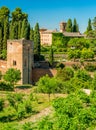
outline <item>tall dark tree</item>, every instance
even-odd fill
[[[72,32],[72,20],[70,19],[68,19],[66,27],[66,31],[68,32]]]
[[[0,25],[0,59],[1,57],[3,47],[2,42],[3,44],[2,39],[3,38],[2,35],[3,35],[2,32],[2,27]]]
[[[34,52],[35,60],[39,60],[40,58],[40,38],[39,25],[40,24],[36,23],[34,31]]]
[[[91,19],[89,17],[88,24],[86,32],[89,33],[87,32],[92,31],[92,28]]]
[[[93,25],[94,30],[96,30],[96,17],[94,17],[92,25]]]
[[[3,31],[4,35],[3,40],[3,50],[7,50],[7,40],[9,37],[9,21],[7,16],[6,19],[4,21],[4,30]]]
[[[25,18],[22,23],[21,36],[21,38],[23,38],[27,39],[28,35],[28,22]]]
[[[10,39],[19,39],[22,38],[22,36],[23,34],[21,34],[22,32],[21,33],[22,25],[24,27],[25,26],[24,20],[27,21],[28,15],[22,12],[22,10],[20,8],[17,8],[12,12],[12,19],[10,23],[10,33],[12,33],[12,34],[10,34]],[[25,28],[25,31],[23,31],[24,34],[25,36],[26,28]],[[23,36],[24,38],[26,38]],[[24,30],[24,29],[23,29]]]
[[[74,19],[73,26],[73,27],[72,31],[75,32],[79,32],[79,29],[76,19]]]
[[[0,8],[0,55],[1,59],[3,57],[1,56],[3,52],[5,52],[7,48],[7,40],[9,37],[9,16],[10,10],[6,7],[4,6]]]
[[[30,30],[30,40],[34,41],[34,31],[32,27]]]
[[[49,63],[51,67],[53,66],[54,58],[53,49],[51,45],[49,56]]]

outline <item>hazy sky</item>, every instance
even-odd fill
[[[73,21],[74,18],[76,18],[77,22],[79,25],[79,30],[82,32],[84,32],[86,29],[88,22],[88,20],[90,17],[92,21],[95,16],[96,16],[96,0],[0,0],[0,7],[5,6],[7,6],[13,12],[16,7],[20,7],[21,8],[23,12],[28,13],[29,22],[30,22],[32,27],[34,27],[37,21],[39,23],[40,27],[40,28],[57,29],[55,28],[59,29],[59,23],[62,21],[67,21],[70,17]]]

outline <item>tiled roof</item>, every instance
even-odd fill
[[[85,35],[80,33],[81,32],[63,32],[64,36],[71,37],[85,37]]]

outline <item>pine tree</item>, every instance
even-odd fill
[[[73,26],[73,27],[72,31],[75,32],[79,32],[79,29],[76,19],[74,19]]]
[[[72,20],[70,19],[68,19],[66,27],[66,31],[68,32],[72,32]]]
[[[36,23],[34,31],[34,52],[35,60],[39,60],[40,58],[40,38],[39,25],[40,24]]]

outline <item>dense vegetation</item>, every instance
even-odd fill
[[[0,59],[6,59],[6,55],[7,43],[7,39],[19,39],[24,38],[28,40],[34,40],[34,46],[36,46],[36,48],[34,50],[35,54],[39,57],[40,53],[40,38],[39,29],[39,25],[37,22],[33,31],[33,29],[30,25],[30,23],[28,21],[28,14],[24,13],[20,8],[16,8],[13,12],[10,13],[10,10],[6,7],[4,6],[0,8]]]

